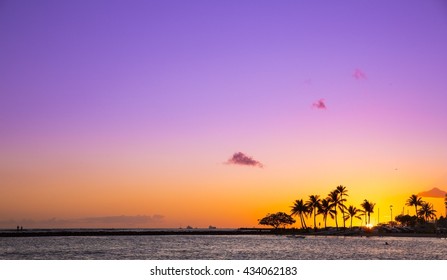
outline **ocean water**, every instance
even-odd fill
[[[16,237],[0,238],[0,259],[14,259],[25,260],[32,259],[55,260],[67,259],[71,260],[90,259],[105,260],[109,259],[120,260],[135,259],[139,260],[156,259],[166,260],[175,259],[220,259],[231,260],[254,259],[320,260],[330,260],[334,259],[357,260],[381,259],[402,260],[410,259],[421,260],[447,259],[447,239],[442,238],[378,237],[362,237],[308,236],[302,239],[271,235],[237,235],[233,236],[193,235],[161,235],[159,236],[107,236],[39,237]]]

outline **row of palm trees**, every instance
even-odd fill
[[[316,229],[316,215],[322,215],[325,229],[327,226],[327,220],[328,216],[335,220],[336,227],[338,231],[338,215],[340,211],[343,219],[343,227],[346,228],[346,221],[350,219],[350,226],[352,229],[352,224],[353,218],[362,219],[362,215],[367,217],[367,224],[370,224],[370,214],[374,212],[375,203],[369,201],[365,199],[361,205],[362,209],[360,209],[352,205],[346,206],[348,191],[346,187],[342,185],[340,185],[328,194],[326,198],[321,199],[319,195],[310,195],[307,201],[300,199],[296,200],[292,206],[291,214],[299,217],[302,228],[307,229],[306,219],[309,215],[313,217],[315,231]]]
[[[413,194],[407,199],[406,204],[408,206],[414,206],[415,208],[415,214],[417,218],[421,218],[425,221],[427,221],[431,219],[436,218],[436,210],[434,210],[433,205],[430,203],[423,201],[422,198],[414,194]],[[447,206],[447,194],[445,200],[446,208]],[[418,206],[420,206],[419,210]]]
[[[336,227],[337,231],[339,229],[338,220],[338,214],[341,212],[343,223],[343,228],[346,228],[346,221],[350,219],[350,228],[352,228],[352,224],[354,217],[361,220],[364,216],[366,219],[366,224],[370,224],[371,220],[371,213],[374,213],[375,203],[371,202],[366,199],[360,204],[361,208],[358,208],[352,205],[346,206],[348,191],[346,187],[342,185],[339,185],[328,194],[326,198],[321,199],[319,195],[310,195],[307,201],[300,199],[296,200],[292,206],[291,212],[292,216],[298,216],[301,224],[302,228],[307,229],[306,218],[310,216],[313,217],[313,223],[315,231],[316,229],[316,219],[317,215],[322,215],[324,223],[324,227],[327,228],[327,220],[328,216],[335,220]],[[407,199],[406,204],[408,206],[414,206],[416,217],[422,219],[427,222],[431,219],[436,218],[436,211],[431,203],[423,201],[421,197],[414,194]],[[444,201],[447,209],[447,193]]]

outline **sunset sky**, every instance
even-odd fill
[[[390,204],[394,215],[415,210],[404,205],[409,196],[435,187],[447,191],[447,3],[441,0],[357,1],[19,1],[0,1],[0,227],[115,227],[251,227],[266,214],[279,211],[289,212],[294,201],[315,193],[324,197],[339,184],[348,187],[348,203],[357,206],[365,199],[375,202],[382,222],[390,219]],[[423,198],[435,204],[438,216],[445,215],[442,198]],[[377,223],[377,210],[371,219]]]

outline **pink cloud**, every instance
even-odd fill
[[[312,104],[313,107],[315,108],[324,110],[327,109],[324,99],[321,99],[317,101]]]
[[[356,68],[353,74],[353,77],[357,80],[367,79],[366,74],[360,69]]]
[[[263,164],[258,161],[253,159],[253,158],[248,156],[241,152],[236,152],[238,153],[234,153],[232,157],[225,163],[229,164],[242,165],[259,167],[262,168],[263,166]]]

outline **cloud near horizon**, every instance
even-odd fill
[[[17,226],[22,226],[25,228],[96,228],[100,227],[109,228],[120,228],[151,227],[159,224],[164,221],[164,216],[160,215],[144,215],[128,216],[122,215],[120,216],[87,217],[83,218],[71,219],[63,219],[53,218],[45,220],[37,220],[29,219],[15,220],[13,219],[0,221],[0,228],[14,228]]]
[[[313,107],[317,109],[323,110],[327,109],[325,102],[325,100],[323,99],[319,99],[319,100],[313,103],[312,106]]]
[[[431,190],[418,193],[418,196],[423,197],[441,198],[444,198],[447,192],[435,187],[436,188],[431,189]]]
[[[225,163],[227,164],[242,165],[249,166],[253,166],[263,168],[263,164],[262,163],[258,161],[253,159],[253,158],[248,156],[241,152],[236,152],[238,153],[234,153],[232,157]]]
[[[356,68],[353,74],[353,77],[357,80],[367,79],[366,74],[360,69]]]

